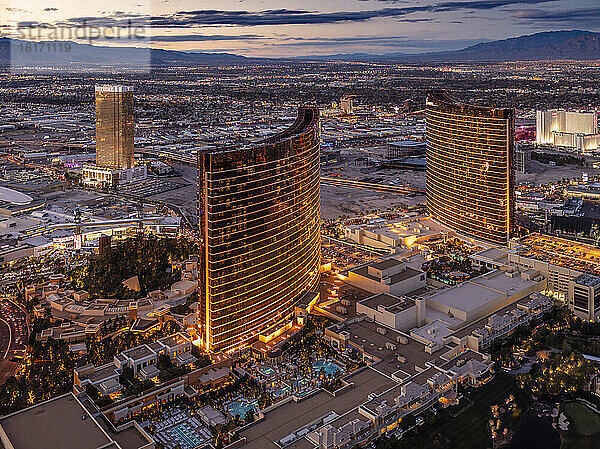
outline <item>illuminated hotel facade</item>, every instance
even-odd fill
[[[595,150],[600,148],[600,126],[599,121],[600,113],[596,112],[580,112],[560,110],[555,109],[546,111],[536,111],[536,143],[543,145],[550,145],[573,148],[582,151]]]
[[[129,86],[103,85],[96,85],[95,90],[96,130],[96,165],[103,167],[119,169],[131,169],[134,164],[134,121],[133,98],[133,87]]]
[[[202,262],[200,266],[200,292],[198,316],[201,343],[204,349],[211,351],[231,351],[258,339],[261,334],[271,334],[291,320],[296,306],[303,292],[313,291],[318,287],[321,261],[320,221],[320,131],[319,112],[316,107],[300,107],[296,120],[291,127],[281,133],[256,144],[239,149],[210,150],[198,153],[198,191],[199,225],[202,243]]]
[[[147,169],[146,165],[135,166],[134,157],[134,108],[133,87],[118,85],[95,85],[96,140],[96,165],[83,166],[82,177],[84,185],[99,187],[115,187],[119,185],[137,182],[147,178]]]
[[[496,244],[505,245],[512,234],[514,223],[514,186],[515,182],[514,159],[514,110],[482,107],[461,103],[452,98],[444,91],[432,91],[428,93],[426,111],[427,169],[427,209],[432,218],[468,237]]]

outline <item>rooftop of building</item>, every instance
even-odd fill
[[[0,200],[5,201],[11,204],[16,205],[22,205],[31,203],[34,199],[28,195],[23,193],[16,190],[1,186],[0,187]]]
[[[95,85],[95,91],[98,92],[109,92],[113,93],[122,92],[131,92],[135,91],[133,86],[120,85],[98,84],[99,85]]]
[[[301,296],[298,302],[297,306],[303,308],[307,308],[314,301],[318,300],[319,296],[320,296],[319,292],[304,292]]]
[[[185,344],[190,343],[190,340],[180,333],[177,333],[163,338],[159,340],[161,343],[170,348],[175,348],[181,345]]]
[[[147,357],[155,355],[155,352],[151,350],[148,346],[144,344],[125,351],[124,350],[122,354],[134,360],[138,360]]]
[[[496,311],[493,315],[488,315],[467,325],[460,328],[452,334],[458,338],[462,338],[473,333],[473,332],[486,326],[490,317],[495,315],[499,315],[503,316],[509,313],[518,308],[518,304],[525,304],[531,301],[531,295]]]
[[[442,369],[447,370],[452,370],[456,372],[458,368],[465,366],[469,362],[476,362],[482,364],[484,364],[488,366],[492,364],[488,357],[483,354],[476,352],[472,350],[467,350],[456,357],[450,360],[441,366]]]
[[[390,375],[400,370],[404,372],[406,377],[415,374],[417,371],[414,366],[425,368],[425,362],[432,362],[437,364],[437,356],[426,353],[424,344],[417,341],[408,335],[392,330],[372,321],[363,320],[354,323],[346,324],[343,330],[347,331],[350,335],[349,341],[355,346],[363,348],[365,352],[381,359],[381,362],[377,364],[377,369],[385,374]],[[389,342],[396,346],[395,350],[387,349],[385,344]],[[396,359],[399,354],[407,360],[403,363],[399,363]],[[406,339],[407,344],[402,344],[397,341],[397,337],[402,337]],[[384,336],[376,330],[383,327],[386,331]]]
[[[370,263],[369,266],[375,269],[383,271],[403,264],[399,261],[393,258],[389,258],[384,260]]]
[[[118,377],[118,374],[115,369],[115,365],[112,363],[107,364],[94,369],[94,371],[88,375],[83,376],[88,379],[93,383],[102,382],[106,380],[111,378]]]
[[[423,296],[428,300],[432,300],[450,307],[468,312],[477,308],[503,295],[507,297],[512,295],[528,287],[532,286],[535,282],[526,280],[521,277],[520,272],[515,272],[512,277],[508,276],[506,271],[502,270],[494,270],[485,274],[461,283],[455,286],[437,290]]]
[[[397,385],[362,405],[364,407],[372,412],[376,413],[376,408],[385,402],[389,406],[395,406],[395,399],[402,394],[402,390],[405,385],[412,382],[417,385],[425,385],[428,379],[441,372],[434,367],[430,367],[418,373],[409,379],[405,379],[402,383]]]
[[[598,276],[593,275],[585,273],[575,278],[574,281],[576,284],[583,285],[589,287],[593,287],[599,284],[600,284],[600,277]]]
[[[425,325],[415,329],[411,330],[411,335],[415,335],[428,341],[435,342],[441,344],[443,340],[454,333],[450,330],[448,323],[440,320],[435,320]]]
[[[415,306],[415,301],[409,298],[399,297],[385,293],[381,293],[360,301],[360,303],[372,309],[376,310],[379,305],[384,306],[389,311],[393,313],[397,313]]]
[[[70,393],[25,409],[10,415],[0,418],[0,426],[7,436],[14,449],[52,448],[69,449],[115,449],[119,447],[114,442],[93,418],[74,395]]]
[[[424,273],[411,267],[405,267],[405,269],[393,275],[389,276],[390,280],[390,285],[396,284]],[[365,265],[349,270],[356,274],[370,279],[379,282],[383,281],[379,278],[368,273],[369,265]],[[396,265],[396,264],[387,267],[390,268]]]
[[[466,103],[452,97],[446,90],[429,90],[427,93],[427,104],[429,107],[433,101],[458,108],[462,108],[475,115],[488,115],[494,117],[505,118],[510,116],[514,118],[514,109],[506,108],[499,108],[491,106],[482,106]]]
[[[512,250],[519,256],[531,258],[574,270],[593,274],[600,275],[600,248],[590,245],[549,235],[535,234],[531,234],[519,240],[520,245]]]
[[[201,151],[205,153],[216,154],[236,153],[242,150],[251,151],[283,142],[303,133],[313,126],[317,124],[319,119],[319,110],[317,106],[300,106],[298,109],[298,114],[294,122],[287,128],[275,134],[264,139],[241,148],[239,146],[231,147],[217,147],[219,148],[210,147],[202,148]]]
[[[371,369],[366,369],[349,376],[346,380],[354,384],[354,389],[347,390],[344,394],[333,397],[328,393],[322,391],[297,403],[292,401],[282,405],[275,409],[265,413],[265,419],[241,431],[241,435],[247,438],[244,449],[279,449],[279,445],[274,442],[309,425],[315,421],[328,415],[333,411],[341,416],[351,411],[366,400],[369,393],[380,393],[389,389],[395,384],[393,380]],[[293,448],[304,449],[314,448],[314,444],[305,439],[300,439],[285,448]]]
[[[507,251],[499,248],[492,247],[476,253],[469,256],[474,259],[481,260],[494,261],[494,262],[506,260],[507,258]]]
[[[345,226],[349,229],[365,229],[375,234],[379,234],[388,238],[396,240],[401,239],[406,239],[412,237],[416,239],[426,237],[431,238],[443,232],[449,231],[426,215],[409,215],[404,217],[393,219],[387,219],[379,218],[373,219],[366,223],[356,224],[352,224]],[[412,245],[410,240],[406,243]]]

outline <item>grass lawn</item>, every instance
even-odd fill
[[[584,405],[576,402],[569,402],[562,404],[562,409],[570,423],[568,432],[561,432],[562,445],[560,449],[568,449],[572,448],[579,449],[599,447],[600,441],[600,416]]]
[[[502,403],[511,393],[515,396],[519,409],[513,418],[513,426],[519,418],[525,399],[515,382],[514,378],[504,373],[497,373],[495,377],[490,383],[471,392],[467,396],[472,403],[471,407],[466,407],[456,418],[450,417],[449,409],[439,412],[435,423],[422,426],[416,436],[411,437],[407,435],[394,447],[398,449],[416,449],[445,448],[477,449],[491,447],[491,442],[487,426],[488,420],[491,416],[490,406]],[[464,397],[461,402],[467,403]]]

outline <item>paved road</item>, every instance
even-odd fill
[[[18,364],[11,362],[11,358],[15,355],[21,354],[25,350],[28,339],[28,331],[26,315],[23,311],[5,299],[0,300],[0,384],[4,383],[7,378],[14,374]]]
[[[0,322],[0,354],[2,359],[4,359],[6,355],[8,349],[10,345],[10,329],[8,324],[3,318]]]

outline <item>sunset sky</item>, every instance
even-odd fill
[[[133,26],[144,27],[144,36],[151,36],[153,47],[191,51],[228,52],[249,56],[266,56],[273,57],[364,52],[377,54],[395,52],[407,53],[459,49],[475,43],[535,33],[540,31],[577,29],[600,31],[600,2],[595,0],[481,0],[440,2],[407,0],[142,0],[88,0],[77,2],[70,0],[0,0],[0,30],[4,36],[18,37],[18,31],[32,27],[45,33],[61,28],[71,28],[82,25],[107,28],[126,27],[130,20]],[[97,45],[132,45],[131,41],[98,39]],[[136,41],[136,46],[147,45]]]

